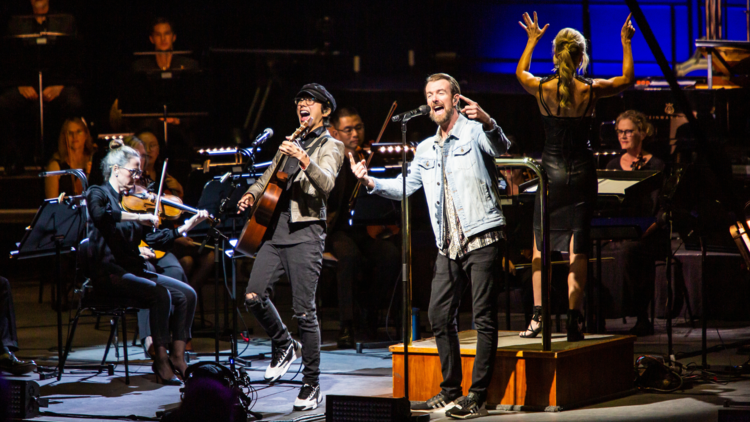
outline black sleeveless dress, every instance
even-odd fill
[[[542,166],[549,177],[549,186],[550,244],[553,251],[569,251],[571,235],[574,239],[573,254],[588,253],[590,246],[590,224],[597,198],[598,186],[594,157],[589,142],[589,136],[592,118],[588,116],[591,108],[591,88],[586,109],[582,117],[562,117],[552,115],[542,95],[542,84],[559,78],[557,74],[540,80],[539,91],[540,101],[548,116],[542,116],[546,137],[542,158]],[[537,249],[542,249],[540,197],[538,194],[535,202],[534,227]],[[577,76],[578,80],[591,86],[594,81]]]

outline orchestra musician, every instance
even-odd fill
[[[151,247],[162,250],[169,248],[176,238],[180,237],[208,217],[208,213],[202,209],[176,229],[156,229],[160,218],[150,213],[141,214],[124,211],[121,205],[123,194],[133,189],[141,173],[140,153],[118,141],[113,141],[101,165],[106,182],[89,188],[85,193],[88,210],[87,231],[89,240],[86,249],[92,281],[97,294],[125,299],[137,308],[150,309],[149,323],[154,342],[156,357],[152,368],[158,382],[171,385],[180,385],[177,375],[184,374],[187,367],[184,358],[185,345],[191,336],[191,327],[195,309],[196,295],[193,289],[179,281],[149,269],[139,247],[142,240]],[[169,354],[166,348],[171,344]]]
[[[328,215],[328,235],[326,246],[337,260],[336,277],[340,318],[340,330],[337,342],[338,348],[353,348],[355,340],[354,324],[355,306],[361,313],[362,328],[366,329],[371,340],[376,340],[378,323],[378,306],[387,290],[385,287],[393,283],[398,274],[400,259],[400,248],[392,242],[393,237],[371,237],[364,225],[353,226],[349,224],[349,203],[358,180],[351,172],[350,161],[345,159],[327,203]],[[344,107],[339,109],[332,115],[330,131],[333,137],[344,143],[345,155],[353,154],[357,162],[365,158],[362,152],[362,147],[365,142],[365,127],[357,110],[352,107]]]
[[[245,303],[271,339],[274,347],[272,360],[265,373],[265,378],[272,382],[284,375],[293,361],[302,356],[303,385],[294,404],[294,410],[314,410],[322,400],[319,381],[320,369],[320,332],[315,301],[315,293],[321,269],[326,231],[326,200],[333,187],[343,161],[343,144],[330,136],[326,128],[329,117],[336,108],[335,98],[320,84],[305,84],[295,98],[296,112],[300,123],[309,124],[307,132],[297,143],[293,140],[283,141],[270,167],[248,190],[237,204],[241,212],[247,209],[263,194],[266,185],[283,156],[288,157],[282,170],[290,176],[276,207],[276,215],[257,254],[246,290]],[[302,344],[293,339],[269,297],[269,290],[285,273],[292,287],[294,318],[298,321]]]
[[[443,378],[440,392],[425,402],[413,402],[410,409],[424,411],[448,408],[444,414],[454,418],[465,419],[487,415],[485,403],[493,371],[498,338],[497,304],[498,288],[495,276],[501,269],[501,246],[505,219],[499,204],[498,177],[493,159],[505,153],[510,144],[500,127],[477,103],[461,95],[458,82],[450,75],[439,73],[427,78],[424,91],[431,118],[438,126],[437,133],[419,144],[406,179],[406,194],[410,195],[423,186],[438,247],[428,313],[440,359]],[[477,345],[471,385],[468,396],[462,396],[462,366],[456,318],[461,297],[465,290],[465,279],[471,283],[473,318],[477,333]],[[394,179],[378,179],[368,176],[364,159],[356,164],[350,154],[352,170],[369,192],[400,201],[403,193],[403,174]],[[467,104],[462,111],[459,106],[461,99]]]
[[[648,308],[653,293],[656,271],[656,260],[665,257],[669,252],[669,245],[664,220],[661,216],[663,211],[657,208],[658,190],[652,193],[651,210],[643,210],[650,215],[657,214],[657,221],[637,240],[625,240],[614,242],[615,254],[618,268],[623,268],[624,283],[629,288],[631,303],[631,316],[633,312],[637,318],[636,324],[630,329],[630,334],[641,336],[653,334],[653,327],[649,319]],[[612,159],[607,165],[606,169],[623,171],[646,170],[665,171],[665,162],[642,148],[644,144],[654,133],[654,127],[643,113],[635,110],[627,110],[617,117],[615,126],[619,142],[624,152],[619,156]]]
[[[64,120],[58,139],[58,148],[44,170],[48,172],[71,169],[82,169],[87,176],[91,173],[92,159],[95,147],[86,121],[81,117],[75,117]],[[72,175],[45,177],[45,198],[57,198],[62,191],[71,196],[81,194],[83,189],[79,180]]]
[[[37,86],[28,85],[33,81],[38,83],[38,72],[33,63],[21,63],[20,67],[11,70],[20,85],[6,88],[0,93],[0,125],[4,128],[0,137],[6,174],[10,175],[23,173],[28,153],[28,144],[21,141],[30,135],[25,129],[33,116],[38,121],[40,110],[39,102],[40,94],[44,104],[44,116],[49,125],[49,107],[53,108],[63,118],[82,115],[83,103],[79,89],[69,82],[80,75],[80,63],[73,61],[68,65],[75,68],[64,68],[60,64],[52,69],[45,69],[43,90],[39,94]],[[72,15],[55,13],[56,9],[48,0],[30,0],[31,9],[29,15],[35,15],[33,19],[23,16],[14,16],[10,19],[7,32],[10,38],[38,35],[46,33],[46,37],[55,38],[60,34],[71,37],[77,37],[76,21]],[[56,127],[60,120],[55,119],[52,127]],[[48,156],[38,158],[46,160]]]
[[[589,134],[594,106],[598,99],[615,95],[625,90],[635,82],[631,44],[634,32],[629,15],[620,31],[623,50],[623,75],[608,79],[586,79],[578,75],[576,70],[585,70],[588,60],[586,41],[581,33],[571,28],[562,29],[554,39],[554,54],[555,74],[544,78],[537,77],[529,72],[533,50],[550,25],[539,28],[536,11],[533,20],[524,12],[522,26],[527,33],[528,40],[516,71],[517,78],[525,90],[536,97],[544,126],[546,137],[541,163],[549,178],[549,200],[550,244],[553,251],[568,251],[570,263],[568,282],[569,308],[567,322],[567,341],[579,341],[583,339],[582,326],[583,291],[586,281],[588,261],[587,252],[590,246],[590,226],[597,195],[597,180],[594,158],[589,143]],[[535,337],[542,331],[541,320],[541,217],[539,199],[537,195],[534,218],[534,245],[532,265],[533,272],[534,314],[526,331],[519,333],[521,337]]]

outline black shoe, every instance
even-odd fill
[[[455,401],[461,397],[460,395],[453,397],[449,397],[441,392],[435,396],[426,401],[411,402],[411,411],[429,412],[437,410],[441,410],[453,407]]]
[[[542,311],[542,306],[533,306],[533,315],[529,324],[528,328],[523,332],[518,335],[522,338],[535,338],[541,333],[542,329],[541,315]],[[536,328],[533,328],[533,322],[536,322],[537,326]]]
[[[0,371],[8,372],[14,375],[20,375],[35,371],[37,367],[33,360],[27,361],[21,361],[11,352],[9,351],[0,355]]]
[[[351,323],[345,324],[340,328],[339,335],[337,341],[337,347],[340,349],[351,349],[355,347],[354,335],[352,325]]]
[[[319,403],[322,401],[319,383],[315,385],[308,384],[304,384],[299,393],[293,407],[294,411],[300,411],[313,410],[317,408]]]
[[[576,309],[570,309],[568,310],[566,326],[567,324],[567,342],[575,342],[584,340],[584,336],[582,332],[583,321],[583,317],[581,313]]]
[[[629,334],[634,335],[640,337],[644,336],[653,335],[654,333],[653,327],[648,319],[644,319],[638,318],[636,324],[629,330]]]
[[[467,396],[462,398],[455,403],[455,406],[445,412],[446,416],[457,419],[471,419],[489,415],[484,403],[475,393],[471,392]]]
[[[152,365],[152,371],[155,375],[157,384],[176,386],[182,386],[182,382],[175,374],[169,379],[162,378],[158,371],[156,367],[156,361]]]

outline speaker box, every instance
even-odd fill
[[[11,419],[25,419],[35,417],[39,415],[39,405],[40,387],[35,381],[19,380],[7,380],[10,385],[10,405],[9,407]]]
[[[412,416],[411,414],[409,401],[404,398],[390,398],[355,396],[331,395],[326,395],[326,422],[380,422],[384,421],[403,422],[417,422],[429,421],[429,415],[425,414]]]

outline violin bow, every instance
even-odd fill
[[[394,101],[391,107],[383,125],[382,126],[379,134],[375,142],[375,144],[379,143],[390,120],[394,112],[397,107],[397,101]],[[354,207],[360,186],[361,186],[361,181],[358,180],[353,191],[349,201],[349,210],[352,211]],[[371,150],[367,161],[365,167],[369,168],[370,163],[374,155],[374,151]]]
[[[159,209],[161,205],[161,197],[163,190],[163,186],[166,174],[168,159],[167,157],[164,162],[160,180],[158,192],[155,204],[155,209],[154,214],[158,219],[159,213]],[[156,226],[154,226],[153,230],[156,231]]]

